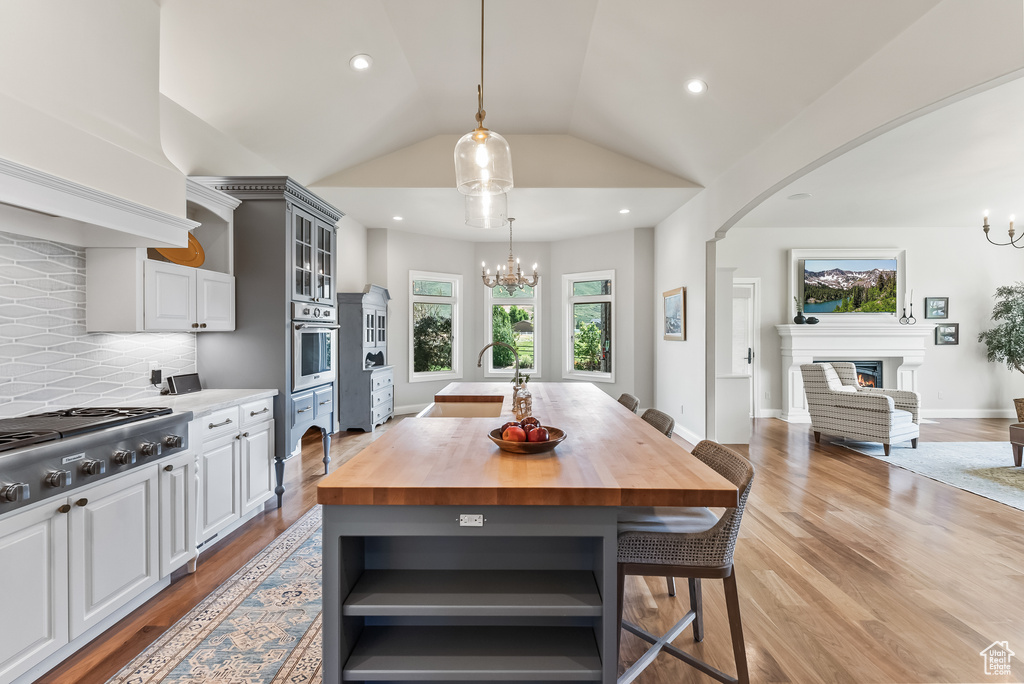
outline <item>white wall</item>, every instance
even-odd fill
[[[338,292],[360,292],[370,282],[367,276],[367,229],[355,220],[344,216],[337,224],[337,244],[336,280]]]
[[[990,319],[995,288],[1022,279],[1020,251],[988,245],[979,229],[869,228],[853,230],[827,229],[773,229],[733,228],[718,245],[718,267],[735,267],[735,277],[760,277],[762,286],[761,308],[761,376],[762,408],[781,410],[781,362],[780,339],[774,325],[793,322],[794,308],[788,297],[788,280],[791,276],[788,250],[798,248],[905,248],[907,252],[907,287],[915,290],[914,312],[920,326],[935,323],[924,319],[922,302],[926,296],[949,297],[950,323],[960,323],[960,344],[956,346],[928,346],[918,379],[925,417],[1013,417],[1012,398],[1024,396],[1024,376],[987,361],[984,346],[976,340],[978,333],[993,326]],[[770,400],[763,400],[763,392],[770,392]]]
[[[539,381],[561,381],[563,326],[560,291],[562,274],[614,268],[616,274],[615,316],[616,336],[616,383],[595,383],[615,398],[622,392],[636,393],[645,407],[653,404],[653,345],[651,337],[653,311],[649,305],[653,297],[654,229],[646,228],[549,243],[515,243],[515,253],[531,266],[535,260],[541,273],[542,365]],[[389,229],[370,229],[366,231],[368,281],[387,287],[391,293],[389,359],[395,369],[396,408],[409,410],[427,404],[448,381],[409,383],[409,270],[421,270],[463,275],[462,320],[462,368],[464,381],[502,381],[483,376],[483,369],[476,366],[479,351],[484,345],[484,287],[479,279],[481,260],[492,266],[506,257],[508,248],[500,243],[481,243],[443,239]]]

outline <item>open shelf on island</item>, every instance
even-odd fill
[[[585,627],[483,627],[449,626],[414,627],[404,626],[366,626],[363,630],[343,670],[344,681],[601,681],[602,669],[594,629]]]
[[[545,616],[600,617],[602,608],[601,597],[592,571],[558,570],[525,571],[521,570],[394,570],[365,570],[345,601],[341,613],[346,616]]]

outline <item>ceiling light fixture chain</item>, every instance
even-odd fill
[[[456,185],[460,193],[471,196],[505,194],[514,186],[513,181],[510,149],[506,140],[499,134],[489,130],[482,125],[486,114],[483,104],[484,88],[484,50],[485,46],[484,21],[485,0],[481,0],[481,21],[480,48],[481,75],[478,87],[478,110],[476,114],[477,128],[461,138],[455,148]]]
[[[509,251],[507,265],[501,266],[496,266],[496,272],[494,276],[490,276],[490,270],[486,268],[486,264],[482,261],[482,271],[481,275],[483,283],[490,288],[502,287],[511,298],[517,290],[522,290],[527,286],[536,287],[539,282],[539,275],[536,262],[533,266],[533,276],[524,276],[518,259],[515,258],[513,250],[512,231],[515,218],[508,218],[510,228],[509,243]]]

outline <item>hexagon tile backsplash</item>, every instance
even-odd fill
[[[196,345],[193,333],[87,333],[85,327],[85,249],[0,232],[0,417],[18,416],[44,409],[82,405],[130,405],[132,399],[156,396],[160,390],[149,383],[150,362],[156,362],[166,375],[196,372]]]

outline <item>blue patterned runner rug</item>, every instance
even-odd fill
[[[319,684],[321,680],[321,513],[319,505],[311,510],[214,591],[108,682],[112,684],[228,684]]]

